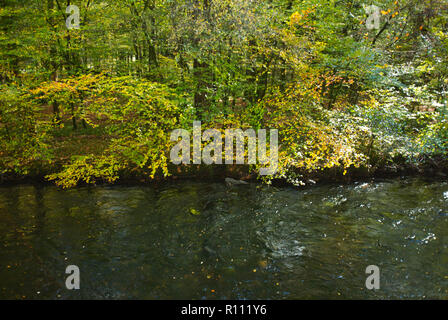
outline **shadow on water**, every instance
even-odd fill
[[[307,299],[448,298],[448,182],[424,181],[420,179],[407,179],[345,185],[324,185],[303,189],[267,187],[255,184],[228,187],[223,183],[204,183],[184,182],[160,186],[116,187],[89,187],[63,191],[51,186],[20,185],[0,188],[0,298],[7,299],[161,299]],[[65,268],[73,263],[81,269],[81,290],[70,291],[65,288]],[[366,266],[374,264],[381,268],[381,290],[371,291],[365,288]]]

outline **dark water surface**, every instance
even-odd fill
[[[288,299],[317,298],[344,299],[407,298],[414,299],[431,298],[448,299],[448,182],[407,179],[348,185],[323,185],[300,190],[292,188],[279,188],[256,185],[227,187],[224,183],[204,183],[184,182],[162,186],[134,187],[119,186],[82,188],[64,191],[51,186],[38,187],[27,185],[0,188],[0,298],[7,299],[91,299]],[[65,268],[72,263],[81,269],[81,291],[68,291],[65,286]],[[381,288],[375,292],[365,289],[365,270],[368,265],[378,265],[381,271]]]

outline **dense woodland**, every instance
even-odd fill
[[[1,0],[0,17],[0,173],[2,181],[40,176],[67,188],[83,183],[114,182],[129,176],[150,180],[179,174],[179,169],[169,164],[170,132],[178,128],[191,129],[194,120],[201,120],[204,128],[274,128],[279,130],[280,156],[278,173],[263,180],[279,179],[300,186],[315,176],[348,176],[361,173],[370,176],[380,172],[429,171],[442,174],[447,169],[448,139],[448,2],[444,0],[381,0],[375,1],[339,0],[78,0]],[[66,21],[72,13],[65,11],[69,5],[77,5],[80,11],[80,28],[68,29]],[[369,14],[365,7],[374,4],[380,8],[379,28],[367,28]],[[247,167],[256,175],[258,165]]]

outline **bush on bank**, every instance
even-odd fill
[[[72,187],[82,183],[114,182],[127,175],[144,175],[150,179],[178,174],[178,170],[170,168],[169,152],[174,143],[169,140],[172,130],[180,128],[191,130],[195,116],[184,97],[165,85],[141,79],[90,74],[42,84],[32,87],[1,86],[0,171],[4,179],[24,177],[37,170],[62,187]],[[333,108],[326,107],[320,84],[325,80],[319,75],[314,78],[291,86],[283,93],[271,93],[256,104],[238,113],[216,115],[214,119],[203,123],[204,128],[217,128],[223,133],[226,128],[270,128],[279,130],[279,169],[275,175],[261,178],[266,182],[276,178],[301,186],[315,172],[336,168],[343,176],[352,168],[366,168],[370,174],[391,165],[407,165],[422,166],[429,162],[436,163],[447,156],[448,148],[447,106],[414,96],[404,97],[391,90],[376,89],[364,92],[356,105],[342,100]],[[413,108],[417,99],[420,105],[431,105],[430,111]],[[260,165],[249,167],[256,176]],[[83,144],[75,145],[81,138]]]

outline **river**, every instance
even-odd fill
[[[218,182],[181,182],[147,186],[101,186],[62,190],[53,186],[19,185],[0,188],[0,299],[388,299],[448,299],[448,182],[408,178],[346,185],[333,184],[312,186],[301,189],[289,187],[275,187],[258,184],[231,186]],[[68,290],[65,285],[67,265],[77,265],[80,270],[80,290]],[[366,290],[366,268],[371,264],[380,268],[380,290]]]

